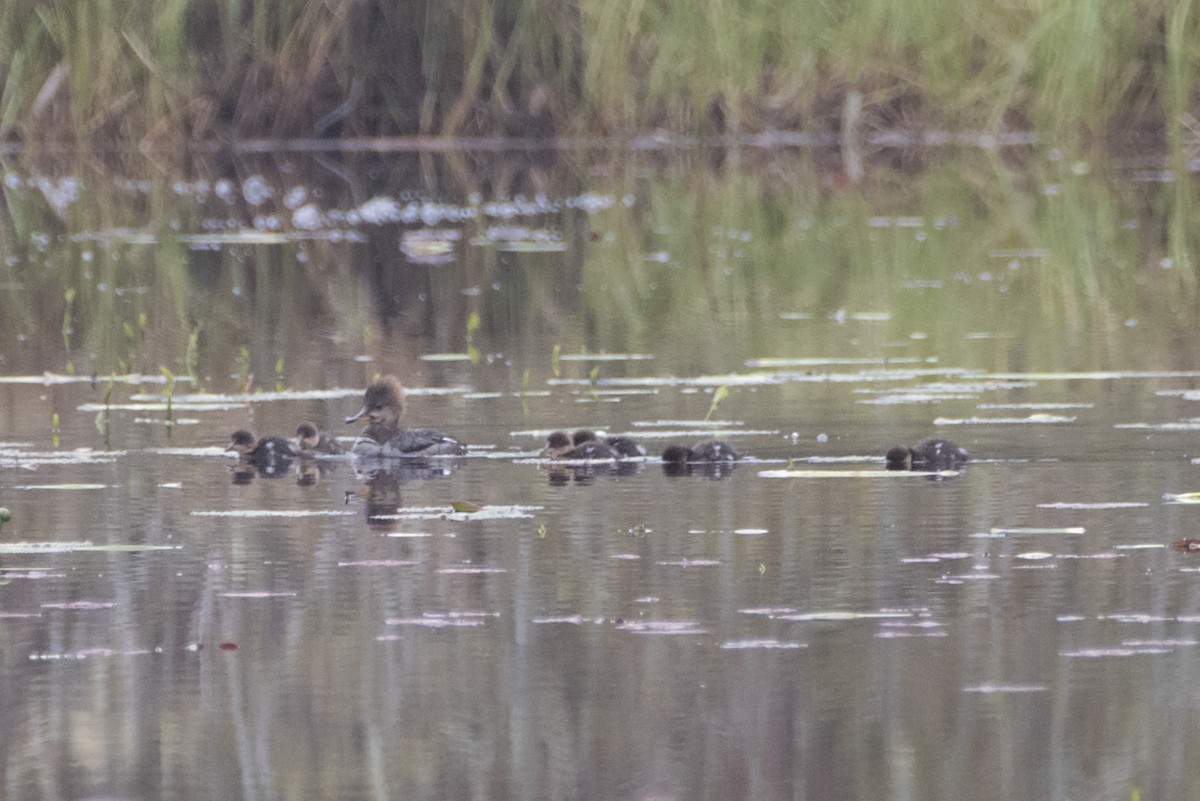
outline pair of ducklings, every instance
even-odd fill
[[[345,450],[331,437],[318,431],[313,424],[305,422],[296,427],[296,441],[280,437],[269,436],[258,439],[248,430],[238,430],[231,435],[230,444],[225,450],[236,452],[242,460],[253,465],[265,465],[287,459],[341,454]]]
[[[948,470],[959,470],[968,460],[968,451],[949,440],[935,438],[924,441],[914,447],[895,446],[886,453],[886,466],[888,470],[923,471],[938,472]]]
[[[606,437],[602,440],[591,430],[577,430],[572,437],[560,430],[549,435],[547,445],[539,454],[540,458],[559,460],[614,460],[647,456],[646,448],[627,436]],[[688,463],[736,461],[741,455],[727,443],[717,440],[705,440],[691,447],[671,445],[664,450],[661,458],[665,463],[682,464]]]

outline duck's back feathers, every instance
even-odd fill
[[[913,449],[913,468],[936,471],[957,469],[968,461],[968,454],[966,450],[949,440],[936,438],[924,441]]]
[[[634,458],[647,456],[647,452],[644,446],[627,436],[614,436],[605,438],[604,442],[618,454],[621,458]]]
[[[365,433],[353,443],[352,452],[357,455],[391,457],[421,457],[466,454],[466,446],[456,439],[439,431],[431,429],[400,429],[383,443]]]
[[[740,454],[729,444],[719,440],[708,440],[697,443],[690,449],[691,455],[690,461],[701,462],[720,462],[735,461],[740,458]]]

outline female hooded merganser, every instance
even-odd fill
[[[892,447],[886,454],[886,467],[890,470],[910,470],[939,472],[945,470],[958,470],[969,460],[967,451],[953,442],[945,439],[929,439],[912,448],[901,446]]]
[[[304,456],[344,454],[344,449],[331,436],[319,432],[313,424],[306,422],[299,425],[296,430],[296,434],[299,453]]]
[[[421,457],[443,455],[458,455],[466,452],[466,447],[454,438],[432,429],[408,429],[399,427],[399,419],[404,409],[403,386],[395,376],[386,376],[378,382],[369,386],[365,392],[362,410],[344,420],[348,424],[367,417],[368,423],[350,449],[355,455],[385,457]]]
[[[230,444],[225,451],[235,451],[242,461],[261,469],[270,468],[273,473],[273,468],[286,465],[290,459],[299,455],[288,440],[280,437],[265,437],[257,440],[249,430],[238,430],[231,435]]]
[[[571,438],[563,431],[553,432],[548,438],[547,446],[538,454],[542,458],[560,460],[597,460],[612,461],[620,458],[621,454],[611,446],[599,440],[594,432],[586,430],[578,430]]]
[[[739,453],[728,444],[718,440],[707,440],[699,442],[691,448],[675,445],[669,446],[663,451],[662,459],[665,463],[676,464],[713,462],[728,462],[735,461],[741,458]]]

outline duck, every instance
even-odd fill
[[[574,446],[571,438],[565,431],[555,431],[548,436],[547,445],[539,452],[538,457],[545,459],[562,459]]]
[[[588,430],[577,430],[572,437],[561,431],[556,431],[549,435],[546,447],[539,453],[539,457],[556,460],[577,460],[612,461],[620,458],[620,452],[599,439],[595,432]]]
[[[673,464],[716,462],[730,462],[739,460],[742,456],[729,444],[719,440],[707,440],[696,443],[693,447],[674,445],[669,446],[663,451],[662,458],[664,463]]]
[[[333,437],[319,431],[312,423],[304,422],[299,425],[296,430],[297,444],[299,453],[304,456],[329,455],[335,455],[344,453],[344,449]]]
[[[230,445],[224,450],[236,452],[241,461],[263,470],[274,472],[277,467],[286,466],[290,459],[299,455],[288,440],[281,437],[266,437],[256,440],[250,431],[243,429],[234,432],[230,438]]]
[[[355,414],[345,419],[345,423],[352,423],[365,417],[368,423],[352,446],[351,453],[360,456],[391,457],[422,457],[448,455],[460,455],[466,452],[466,447],[458,440],[437,430],[400,428],[399,419],[404,410],[404,385],[394,376],[388,375],[366,388],[362,408]]]
[[[968,451],[950,440],[936,438],[926,440],[914,447],[895,446],[886,453],[886,469],[891,470],[914,470],[935,472],[960,469],[968,460]]]

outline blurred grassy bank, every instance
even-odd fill
[[[1189,0],[1016,0],[1010,3],[871,0],[843,3],[740,0],[708,3],[517,0],[263,0],[12,0],[0,5],[0,135],[30,145],[45,140],[168,147],[185,141],[256,136],[515,135],[634,134],[660,127],[683,133],[753,132],[772,128],[836,133],[847,109],[861,109],[861,125],[886,129],[925,127],[1040,130],[1061,140],[1110,140],[1136,133],[1173,146],[1194,135],[1178,122],[1195,109],[1200,51],[1200,14]]]

